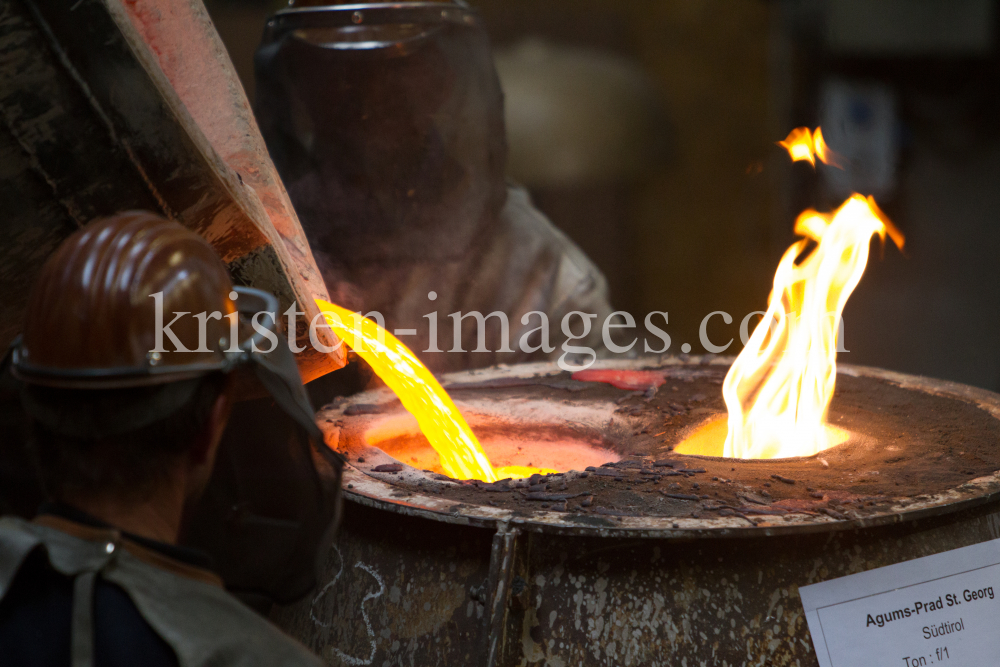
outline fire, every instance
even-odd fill
[[[807,209],[796,220],[794,232],[803,237],[784,253],[775,275],[767,312],[731,368],[723,384],[723,395],[729,412],[728,429],[722,455],[739,458],[774,458],[812,455],[846,440],[847,434],[824,423],[835,390],[838,328],[845,304],[859,282],[867,264],[871,237],[876,234],[884,241],[887,235],[902,249],[905,239],[871,198],[855,193],[830,215]],[[793,161],[806,160],[815,166],[815,158],[836,166],[835,154],[826,146],[819,127],[812,133],[805,127],[794,129],[780,145],[787,149]]]
[[[887,234],[902,248],[903,238],[870,197],[854,194],[833,214],[822,214],[810,209],[801,214],[795,224],[795,234],[805,237],[788,248],[777,268],[767,311],[725,378],[722,391],[729,412],[728,433],[723,452],[724,456],[740,458],[774,458],[811,455],[844,441],[847,435],[825,425],[826,414],[835,389],[838,324],[846,302],[860,280],[867,262],[871,237],[877,233],[883,240]],[[799,259],[812,242],[817,244],[803,259]]]
[[[794,233],[803,237],[784,253],[775,275],[766,313],[730,369],[723,383],[723,395],[728,411],[728,424],[716,420],[702,426],[675,449],[678,453],[712,455],[739,458],[779,458],[812,455],[845,441],[850,434],[824,423],[835,389],[838,328],[845,304],[859,282],[867,264],[871,237],[877,234],[884,241],[888,235],[901,250],[905,239],[871,198],[855,193],[830,215],[811,210],[804,211],[795,222]],[[796,128],[780,145],[786,148],[793,160],[821,161],[835,165],[833,154],[823,141],[820,129]]]
[[[337,305],[317,299],[317,303],[329,326],[371,366],[375,372],[400,399],[404,407],[416,418],[421,430],[440,458],[441,466],[448,475],[457,479],[478,479],[489,483],[505,477],[519,478],[538,473],[545,474],[557,471],[521,466],[513,466],[494,469],[483,448],[452,400],[433,375],[404,344],[377,324]]]
[[[807,161],[814,166],[817,158],[825,164],[837,167],[841,166],[838,160],[838,156],[826,145],[822,135],[821,128],[817,127],[815,132],[811,132],[807,126],[793,129],[785,140],[777,143],[787,150],[793,161]]]

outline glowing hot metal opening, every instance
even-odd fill
[[[502,477],[525,478],[537,473],[543,474],[576,470],[581,471],[590,466],[600,466],[606,463],[620,460],[620,455],[591,440],[567,433],[552,430],[526,420],[520,424],[490,424],[491,418],[488,414],[476,414],[472,419],[482,446],[492,462],[497,464],[498,475]],[[365,430],[363,438],[366,444],[415,469],[433,472],[443,472],[438,454],[414,428],[411,421],[391,417]]]
[[[322,300],[316,300],[330,328],[372,367],[374,371],[399,398],[403,405],[416,419],[424,435],[440,458],[440,465],[447,475],[456,479],[476,479],[488,482],[493,482],[506,477],[519,478],[538,473],[544,474],[557,471],[521,466],[494,468],[475,435],[454,403],[433,375],[404,344],[377,324],[349,310]]]
[[[697,427],[693,432],[674,448],[674,452],[679,454],[700,456],[721,457],[726,456],[725,447],[729,431],[728,417],[723,416],[712,419]],[[851,432],[828,424],[824,424],[826,449],[845,443],[852,437]],[[785,458],[783,457],[743,457],[747,458]],[[798,454],[792,454],[788,457],[802,456]]]

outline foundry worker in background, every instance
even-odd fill
[[[601,349],[600,323],[611,313],[604,276],[576,246],[532,205],[526,191],[505,181],[506,145],[502,94],[488,39],[475,13],[455,3],[357,7],[280,15],[270,24],[256,58],[256,115],[268,148],[296,209],[333,299],[348,308],[382,313],[388,330],[415,330],[401,338],[434,372],[559,357],[564,339],[560,324],[564,315],[576,310],[597,315],[588,337],[575,343]],[[496,310],[508,315],[511,353],[496,353],[503,346],[498,318],[487,319],[486,347],[490,353],[476,352],[478,323],[472,316],[462,321],[461,354],[454,350],[452,312],[490,314]],[[526,352],[517,344],[523,334],[539,326],[538,316],[522,321],[533,310],[548,315],[552,350]],[[526,348],[537,348],[541,341],[529,336]],[[293,8],[313,4],[307,0],[295,0]],[[583,330],[578,317],[573,332]],[[436,322],[436,341],[429,333]]]
[[[21,340],[14,345],[13,372],[24,382],[23,403],[33,420],[33,444],[42,481],[51,501],[33,522],[7,517],[0,519],[0,664],[19,666],[127,667],[257,665],[268,667],[321,664],[318,659],[224,591],[203,554],[176,546],[188,510],[209,481],[234,392],[228,353],[229,320],[206,320],[207,341],[200,345],[197,321],[189,315],[170,329],[190,353],[179,352],[170,344],[159,354],[154,306],[159,303],[168,324],[175,313],[234,313],[233,293],[248,299],[256,290],[234,291],[225,267],[207,242],[182,226],[140,211],[93,222],[67,239],[45,264],[34,287]]]

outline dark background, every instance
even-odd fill
[[[876,246],[866,274],[845,311],[847,353],[840,360],[955,380],[1000,391],[1000,282],[996,278],[1000,245],[1000,60],[997,49],[997,8],[992,0],[604,0],[473,0],[489,29],[508,96],[512,176],[529,186],[539,206],[592,256],[609,278],[614,305],[640,316],[651,310],[669,311],[674,352],[686,341],[699,353],[698,326],[706,314],[723,309],[736,318],[731,326],[716,317],[708,332],[716,343],[737,338],[727,353],[739,352],[738,325],[745,313],[764,309],[776,263],[792,240],[793,219],[804,207],[835,208],[853,188],[875,197],[908,239],[904,255],[888,246],[882,259]],[[252,56],[267,16],[282,5],[262,1],[209,0],[208,6],[252,100]],[[794,126],[822,124],[832,147],[852,158],[847,174],[791,163],[775,144]],[[573,130],[539,147],[536,137],[548,138],[529,122],[542,101]],[[561,151],[578,157],[566,170],[544,159]],[[530,67],[531,57],[551,65],[553,55],[562,68]]]

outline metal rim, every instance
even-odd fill
[[[390,4],[369,3],[315,7],[288,8],[277,12],[269,23],[269,27],[278,32],[306,28],[326,27],[331,28],[400,23],[442,24],[447,23],[467,25],[478,22],[478,13],[469,7],[449,2],[403,2]]]
[[[901,499],[886,510],[871,516],[841,520],[824,515],[788,514],[791,520],[750,526],[738,517],[695,518],[607,516],[575,515],[545,510],[516,511],[415,494],[399,498],[400,488],[362,471],[348,463],[344,469],[345,498],[349,501],[382,510],[449,523],[497,529],[508,525],[531,531],[566,535],[671,539],[744,538],[864,529],[943,515],[991,503],[1000,503],[1000,471],[971,480],[942,493]],[[856,377],[865,377],[893,382],[903,388],[962,400],[974,404],[1000,420],[1000,394],[956,383],[913,376],[875,368],[839,364],[838,373]],[[636,370],[667,365],[730,365],[732,357],[692,357],[687,359],[670,358],[607,362],[602,367]],[[503,377],[530,377],[561,372],[554,364],[542,363],[471,371],[477,381]],[[357,394],[339,407],[343,408],[355,404],[371,404],[396,399],[388,388]],[[442,377],[442,384],[469,379],[470,373],[456,373]],[[317,415],[321,422],[324,416],[322,411]]]

